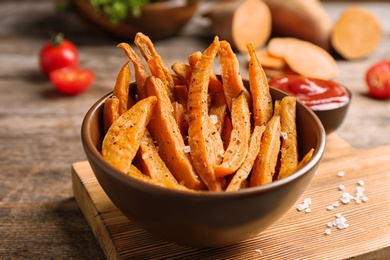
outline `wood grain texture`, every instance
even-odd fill
[[[214,249],[196,249],[179,246],[156,238],[140,229],[124,217],[112,204],[96,180],[87,160],[73,164],[73,180],[75,197],[108,259],[213,259],[217,258],[222,259],[345,259],[353,257],[358,258],[362,255],[366,257],[386,256],[390,258],[390,219],[384,212],[390,212],[390,191],[387,186],[390,181],[390,165],[387,161],[390,157],[390,145],[379,147],[364,151],[355,150],[334,134],[329,139],[323,162],[319,169],[318,173],[300,199],[282,218],[264,232],[253,238],[235,245]],[[364,181],[365,194],[369,200],[360,204],[353,202],[344,205],[339,200],[344,191],[354,195],[360,180]],[[326,223],[335,221],[337,213],[341,213],[350,225],[348,228],[340,230],[333,226],[331,235],[325,235]],[[297,205],[303,202],[307,198],[312,198],[311,213],[297,210]],[[328,206],[334,204],[337,200],[341,204],[333,210],[327,210]],[[337,176],[340,171],[346,172],[344,177]],[[338,190],[341,184],[345,185],[345,191]],[[342,147],[341,143],[347,144]]]

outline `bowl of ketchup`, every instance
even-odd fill
[[[349,89],[334,81],[313,78],[309,78],[299,75],[286,75],[273,78],[269,81],[269,85],[295,97],[307,106],[312,109],[314,113],[318,116],[322,123],[327,134],[329,134],[337,129],[342,123],[347,113],[352,95]]]

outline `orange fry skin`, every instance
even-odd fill
[[[179,183],[181,183],[187,187],[196,190],[204,189],[205,185],[199,177],[194,167],[191,163],[189,156],[185,150],[185,145],[179,128],[174,117],[172,104],[169,99],[168,94],[161,80],[153,76],[147,77],[147,80],[145,85],[147,96],[157,96],[156,112],[153,117],[148,126],[150,132],[159,147],[159,152],[160,156]]]
[[[130,109],[121,115],[111,126],[103,139],[102,148],[102,154],[106,161],[107,161],[117,169],[125,173],[129,173],[131,169],[133,159],[135,157],[145,130],[151,118],[157,103],[157,97],[152,96],[147,99],[138,102]]]
[[[137,87],[137,94],[139,98],[140,99],[141,99],[145,98],[144,87],[145,82],[147,77],[148,77],[148,73],[141,59],[131,47],[129,44],[125,43],[121,43],[116,46],[121,48],[132,63],[134,68],[135,74],[135,79]]]
[[[262,138],[260,151],[255,161],[252,169],[252,173],[250,181],[250,185],[251,187],[263,185],[273,182],[273,177],[274,175],[280,149],[280,115],[274,115],[271,119],[267,125],[264,133]]]
[[[210,191],[221,191],[221,183],[216,177],[214,173],[213,163],[210,160],[210,152],[207,145],[209,132],[207,128],[207,120],[209,120],[208,107],[208,90],[209,80],[214,60],[219,48],[219,40],[217,36],[212,43],[204,52],[202,56],[196,64],[193,70],[190,83],[188,104],[189,126],[188,132],[190,151],[193,164],[198,173]]]
[[[221,69],[221,75],[223,87],[227,104],[230,112],[232,108],[232,100],[238,96],[242,91],[249,100],[251,95],[244,85],[242,79],[241,75],[239,71],[239,63],[237,58],[231,47],[231,46],[228,42],[223,40],[220,44],[220,48],[218,52]]]
[[[113,95],[118,98],[119,102],[118,111],[119,115],[121,115],[128,110],[129,89],[131,73],[130,74],[130,69],[128,65],[129,61],[127,61],[122,67],[117,77],[115,85],[113,91]]]
[[[257,57],[254,49],[253,44],[248,43],[247,46],[248,52],[250,56],[249,67],[249,76],[250,88],[252,96],[253,104],[254,124],[259,126],[264,125],[271,119],[273,111],[272,102],[272,98],[269,91],[269,87],[267,78],[265,73]]]
[[[265,129],[265,126],[255,126],[253,133],[252,133],[247,155],[243,163],[234,175],[226,189],[227,192],[235,191],[239,190],[243,182],[247,180],[249,175],[251,171],[255,160],[260,151],[261,139]]]
[[[232,109],[232,120],[233,128],[230,139],[228,147],[225,152],[222,164],[215,166],[215,174],[218,178],[222,178],[235,172],[241,165],[244,161],[247,155],[251,132],[250,115],[249,105],[243,93],[241,93],[237,98],[233,100]]]

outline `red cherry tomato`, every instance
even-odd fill
[[[366,81],[369,91],[370,95],[376,98],[381,99],[385,99],[390,98],[390,60],[383,60],[373,65],[367,70],[366,75]]]
[[[72,95],[78,94],[84,91],[89,88],[93,81],[95,76],[93,72],[87,69],[71,68],[66,67],[64,68],[58,69],[51,72],[49,76],[51,81],[55,86],[58,90],[65,94]]]
[[[79,59],[77,50],[74,44],[67,40],[64,40],[63,34],[57,34],[52,41],[46,43],[42,48],[39,54],[39,58],[41,70],[48,76],[52,71],[60,68],[69,67],[73,68],[78,66]]]

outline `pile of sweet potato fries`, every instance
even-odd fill
[[[112,95],[106,99],[104,107],[104,125],[106,133],[102,146],[102,156],[111,164],[119,170],[140,180],[168,188],[192,191],[208,190],[213,191],[234,191],[245,188],[263,185],[292,174],[310,159],[313,153],[313,149],[299,161],[296,122],[296,98],[289,96],[273,101],[270,92],[267,79],[252,44],[248,43],[247,47],[250,57],[249,68],[249,90],[244,84],[240,74],[238,61],[229,43],[216,37],[204,52],[195,52],[188,57],[188,64],[177,62],[171,65],[172,73],[155,49],[151,40],[145,34],[137,33],[134,42],[142,54],[144,61],[139,57],[129,44],[123,43],[118,45],[125,53],[129,59],[120,70]],[[221,71],[219,77],[213,72],[213,64],[218,55]],[[130,61],[134,66],[135,84],[130,84],[131,72],[129,65]]]

